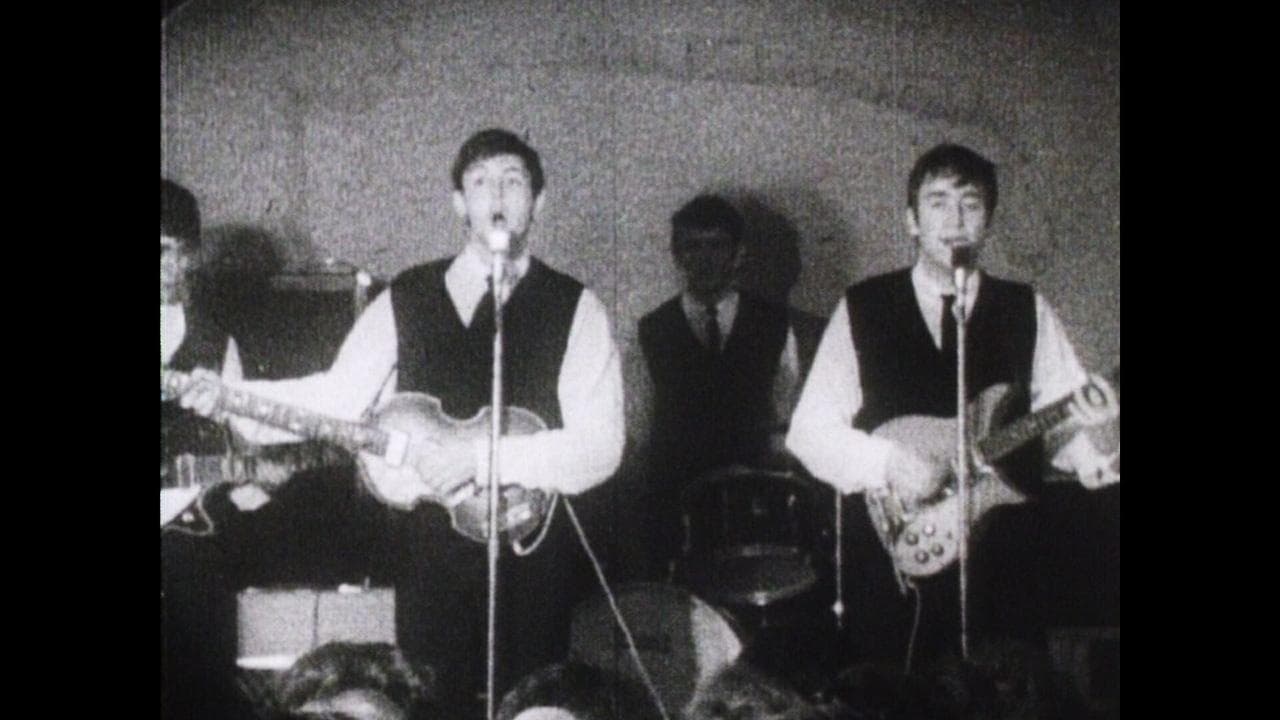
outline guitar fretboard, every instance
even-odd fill
[[[360,423],[340,420],[219,385],[217,406],[226,413],[248,418],[307,439],[321,440],[337,444],[350,451],[383,455],[388,451],[389,435],[378,428]],[[192,379],[189,374],[161,368],[161,396],[176,396],[190,386]]]
[[[983,457],[990,461],[998,460],[1033,439],[1049,431],[1067,418],[1070,413],[1070,404],[1072,399],[1069,395],[1037,411],[1017,420],[989,435],[977,444]],[[1115,388],[1119,388],[1119,370],[1118,368],[1107,378]]]

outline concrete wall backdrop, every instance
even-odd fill
[[[847,283],[909,263],[914,256],[903,223],[906,177],[916,155],[941,140],[967,143],[999,163],[1001,193],[989,270],[1035,283],[1057,308],[1086,365],[1102,371],[1120,362],[1119,3],[1042,0],[838,2],[525,0],[290,2],[279,0],[192,0],[171,13],[162,25],[162,172],[194,189],[210,229],[252,226],[271,238],[285,264],[300,267],[318,258],[335,257],[388,277],[414,263],[457,251],[461,228],[449,205],[448,167],[458,146],[476,129],[502,125],[525,135],[542,154],[549,178],[547,204],[533,241],[539,255],[594,287],[610,309],[625,357],[631,418],[642,417],[646,401],[635,322],[680,287],[668,253],[668,216],[703,189],[728,192],[748,211],[752,244],[743,282],[812,314],[828,315]],[[633,421],[628,433],[641,439],[648,429]]]

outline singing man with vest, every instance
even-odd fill
[[[491,129],[476,133],[461,146],[451,170],[453,206],[464,226],[458,255],[412,267],[400,273],[357,319],[328,372],[295,380],[237,385],[245,390],[342,419],[356,420],[392,393],[422,392],[439,400],[445,414],[456,419],[470,419],[490,404],[495,320],[490,280],[494,231],[510,238],[501,292],[504,334],[503,404],[536,413],[548,429],[501,439],[499,476],[503,485],[573,496],[600,484],[618,469],[624,441],[623,394],[619,355],[603,303],[582,283],[545,265],[530,253],[531,229],[546,199],[544,175],[538,152],[507,130]],[[477,708],[477,696],[485,690],[487,569],[486,546],[455,531],[445,502],[424,502],[393,512],[389,542],[395,587],[398,645],[414,660],[434,667],[442,707]],[[553,514],[545,536],[530,555],[518,557],[506,542],[499,561],[497,671],[499,696],[522,676],[567,654],[569,621],[583,554],[563,510]],[[415,471],[425,496],[448,497],[488,477],[488,437],[443,435],[404,459]],[[259,443],[287,438],[287,434],[238,419],[232,425]],[[190,392],[182,401],[205,412],[217,412],[207,390]]]
[[[884,423],[912,415],[951,419],[938,427],[948,433],[955,423],[957,400],[956,252],[963,251],[969,263],[982,248],[998,198],[995,165],[968,148],[944,143],[919,157],[908,179],[906,225],[918,252],[914,266],[858,282],[840,299],[824,333],[792,420],[786,443],[812,474],[846,495],[847,527],[846,596],[854,641],[869,655],[902,659],[907,652],[914,610],[907,588],[918,587],[921,617],[913,648],[916,659],[956,651],[960,634],[957,565],[898,586],[895,567],[873,530],[862,495],[880,497],[907,511],[938,493],[951,469],[945,458],[928,460],[912,441],[875,434]],[[1058,469],[1075,473],[1086,488],[1101,487],[1119,480],[1118,400],[1108,382],[1083,370],[1058,318],[1045,299],[1028,285],[999,279],[976,269],[965,282],[966,388],[970,402],[990,387],[1006,382],[1016,390],[1002,409],[1011,420],[1070,396],[1070,419],[1046,439],[1029,442],[1005,457],[1002,466],[1011,484],[1034,493],[1046,455]],[[975,588],[977,607],[999,607]],[[933,540],[912,536],[922,552],[931,553]],[[991,617],[978,610],[978,624]]]

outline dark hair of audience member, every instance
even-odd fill
[[[505,695],[496,713],[497,720],[512,720],[525,710],[535,707],[552,707],[566,710],[579,720],[657,720],[661,717],[646,690],[632,679],[576,661],[552,664],[527,676]]]
[[[995,638],[977,643],[967,663],[952,659],[939,665],[928,678],[934,682],[933,696],[945,700],[957,717],[1002,720],[1033,718],[1037,720],[1056,720],[1079,716],[1082,711],[1082,701],[1065,693],[1054,680],[1051,660],[1044,649],[1026,642],[1011,639]]]
[[[686,714],[687,720],[813,720],[826,716],[820,709],[792,688],[744,663],[736,663],[725,668],[695,693]]]
[[[429,670],[414,668],[397,647],[387,643],[331,642],[316,648],[302,656],[281,678],[277,686],[278,706],[287,712],[296,713],[311,702],[328,700],[348,692],[365,690],[380,694],[410,717],[429,697],[431,679]]]

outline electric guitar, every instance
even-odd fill
[[[871,434],[904,444],[936,468],[950,468],[942,490],[913,508],[907,508],[887,491],[864,494],[869,514],[880,540],[900,573],[910,577],[932,576],[947,567],[958,558],[960,537],[959,499],[953,466],[956,444],[956,419],[925,416],[903,416],[880,425]],[[987,389],[967,406],[974,437],[983,438],[973,445],[974,467],[970,476],[969,519],[971,527],[989,511],[1001,505],[1023,503],[1027,497],[1006,482],[994,464],[1018,448],[1053,428],[1069,417],[1070,395],[1042,409],[993,430],[992,425],[999,419],[1003,404],[1011,399],[1012,385],[998,384]],[[1118,367],[1108,379],[1118,391],[1119,385]]]
[[[398,509],[410,510],[423,500],[437,504],[449,513],[454,530],[479,543],[488,542],[488,488],[473,479],[441,497],[427,487],[415,464],[446,439],[471,440],[488,437],[492,413],[487,406],[470,419],[459,421],[444,413],[440,400],[423,393],[398,393],[377,408],[368,422],[343,421],[220,385],[217,408],[229,414],[245,417],[305,438],[328,441],[356,454],[362,481],[379,500]],[[498,531],[506,534],[516,544],[535,532],[551,512],[556,495],[512,485],[502,486],[498,501]],[[504,430],[507,435],[527,435],[548,429],[544,421],[531,411],[517,407],[506,408]],[[189,374],[161,368],[161,396],[177,396],[194,381]]]
[[[214,455],[181,454],[161,462],[161,513],[160,524],[162,532],[176,532],[197,536],[206,536],[217,532],[216,523],[204,505],[208,493],[214,486],[252,484],[270,494],[289,481],[293,473],[311,468],[335,466],[350,461],[346,451],[327,445],[307,444],[281,447],[260,457],[233,453]]]

